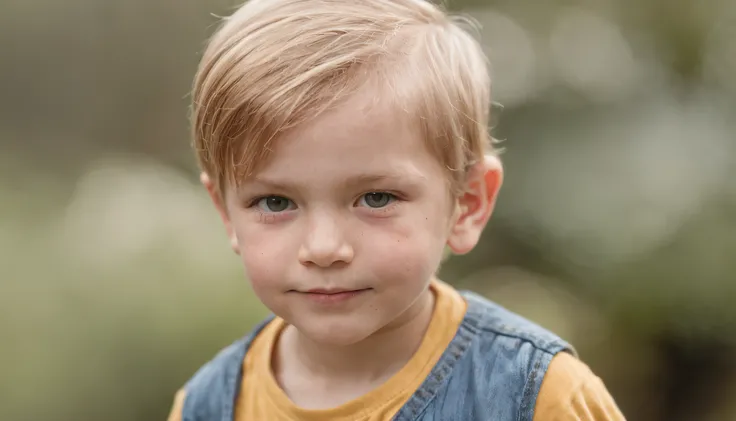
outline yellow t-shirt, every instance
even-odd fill
[[[271,358],[273,346],[286,323],[281,319],[277,318],[266,326],[253,342],[244,360],[242,385],[235,407],[235,421],[261,420],[278,421],[389,421],[408,400],[430,373],[453,338],[465,314],[466,304],[461,295],[449,285],[436,280],[431,286],[436,298],[432,318],[424,338],[417,351],[407,364],[385,383],[367,394],[335,408],[320,410],[308,410],[296,406],[279,387],[271,370]],[[619,421],[624,419],[602,382],[592,373],[588,367],[570,354],[560,352],[551,362],[542,384],[535,408],[534,421]],[[181,421],[181,411],[184,399],[184,391],[179,391],[168,421]]]

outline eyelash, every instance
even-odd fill
[[[374,190],[361,194],[354,202],[354,206],[358,208],[357,203],[364,197],[369,194],[385,194],[389,195],[392,201],[387,204],[386,206],[378,208],[372,208],[366,205],[365,208],[374,213],[382,213],[394,208],[401,202],[407,200],[399,193],[390,191]],[[284,196],[275,195],[274,193],[269,195],[262,195],[254,198],[247,202],[247,208],[251,208],[263,215],[268,215],[272,217],[278,215],[286,213],[286,211],[276,212],[265,212],[257,206],[260,201],[267,198],[276,197],[286,199],[293,203],[293,201]]]
[[[358,203],[363,200],[369,194],[385,194],[389,196],[389,203],[382,207],[374,208],[367,206],[363,206],[368,210],[373,213],[384,213],[389,211],[395,208],[398,204],[404,200],[403,198],[396,193],[387,191],[382,191],[373,191],[361,194],[354,203]]]

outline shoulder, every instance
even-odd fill
[[[214,418],[219,419],[215,414],[220,414],[229,394],[233,393],[237,386],[241,366],[241,362],[246,351],[246,338],[243,338],[222,349],[215,357],[201,367],[186,384],[181,393],[185,395],[182,399],[181,408],[182,415],[181,420],[185,421],[210,419]]]
[[[182,419],[186,421],[190,419],[211,419],[210,415],[222,410],[223,404],[233,397],[237,391],[241,374],[243,360],[250,344],[256,336],[273,318],[269,317],[257,325],[250,333],[221,350],[209,361],[196,371],[194,375],[188,380],[183,389],[178,395],[180,402],[181,411],[184,415]]]
[[[211,385],[212,382],[223,376],[226,371],[234,366],[240,367],[248,347],[255,337],[274,317],[270,316],[256,325],[247,335],[237,340],[228,346],[219,351],[215,356],[198,370],[187,383],[185,387],[187,391],[195,387],[202,385]]]
[[[247,336],[234,342],[221,350],[210,360],[198,369],[192,377],[187,382],[184,389],[188,391],[195,388],[212,386],[214,381],[215,382],[222,378],[229,367],[239,364],[245,354],[246,348]]]
[[[461,411],[472,401],[472,411],[464,414],[462,419],[514,419],[522,421],[531,421],[541,385],[552,360],[560,353],[571,354],[575,352],[571,345],[550,331],[473,292],[459,291],[467,304],[464,318],[452,342],[445,352],[438,369],[438,379],[443,380],[442,373],[453,373],[438,401],[442,402],[441,407],[453,411]]]
[[[600,421],[620,421],[624,419],[602,382],[577,356],[576,350],[570,344],[552,332],[472,292],[462,291],[462,295],[468,303],[468,311],[463,324],[470,337],[474,337],[470,360],[477,368],[471,371],[474,375],[474,382],[483,400],[493,395],[496,402],[505,398],[510,402],[518,402],[518,419],[541,421],[553,420]]]
[[[553,358],[545,376],[539,393],[535,410],[534,421],[555,420],[606,421],[620,421],[624,419],[614,400],[599,377],[594,374],[587,365],[572,355],[565,353],[561,353]]]
[[[167,421],[182,421],[182,414],[183,404],[186,394],[183,389],[177,392],[174,399],[174,402],[171,408]]]
[[[533,322],[473,292],[463,290],[461,294],[469,304],[464,324],[469,327],[477,330],[479,335],[489,337],[493,340],[503,339],[507,341],[526,345],[552,356],[562,351],[566,351],[576,356],[575,348],[557,335]]]

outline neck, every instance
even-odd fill
[[[420,346],[431,319],[434,305],[434,295],[428,288],[415,303],[390,324],[357,343],[345,346],[339,346],[315,342],[301,334],[292,326],[288,326],[282,335],[282,350],[289,350],[287,358],[293,357],[307,374],[321,378],[354,380],[359,379],[369,382],[384,381],[400,370],[410,359]]]

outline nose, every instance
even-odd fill
[[[328,214],[314,215],[309,222],[305,239],[299,251],[299,260],[304,265],[317,265],[315,266],[326,268],[336,264],[346,264],[351,262],[354,256],[354,251],[352,246],[347,240],[343,229],[337,216]]]

